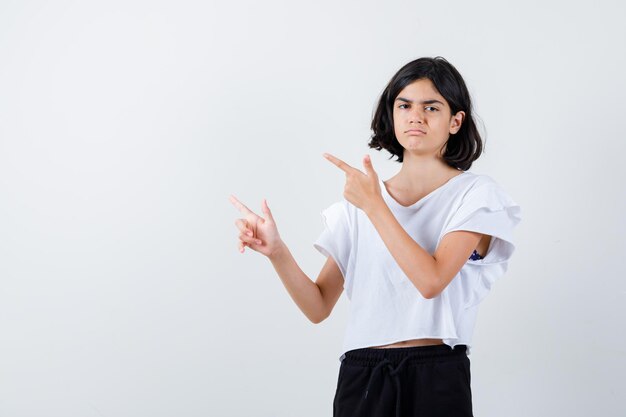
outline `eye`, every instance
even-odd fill
[[[427,109],[433,109],[433,111],[437,111],[439,110],[435,107],[431,106],[424,107]]]
[[[408,108],[408,104],[401,104],[397,107],[403,109],[405,108]],[[404,107],[405,106],[407,107]]]

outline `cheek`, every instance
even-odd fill
[[[397,123],[394,120],[394,123],[393,130],[396,137],[397,140],[401,135],[402,132]]]
[[[395,112],[393,115],[393,127],[395,132],[399,131],[398,130],[398,127],[401,123],[400,118]]]

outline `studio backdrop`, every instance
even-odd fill
[[[422,56],[443,56],[462,73],[472,97],[486,149],[470,171],[491,176],[520,204],[524,218],[516,230],[516,248],[508,270],[480,307],[470,358],[475,416],[624,416],[626,294],[623,273],[625,222],[623,174],[625,69],[623,4],[616,1],[446,2],[404,1],[242,1],[4,1],[0,2],[0,417],[110,417],[231,416],[314,417],[331,415],[349,302],[343,293],[330,318],[313,325],[293,303],[268,259],[252,250],[238,251],[237,211],[229,201],[231,193],[258,214],[266,197],[281,234],[303,271],[314,281],[326,259],[312,245],[323,229],[320,211],[342,198],[345,176],[321,156],[326,151],[361,169],[362,156],[369,154],[380,177],[386,181],[401,168],[388,153],[367,148],[374,105],[392,74],[405,63]]]

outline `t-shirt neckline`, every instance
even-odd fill
[[[452,183],[459,177],[464,176],[464,174],[467,174],[467,171],[461,171],[461,173],[456,175],[450,179],[440,186],[436,188],[432,191],[414,203],[408,206],[405,206],[399,203],[388,191],[382,179],[379,179],[380,185],[383,192],[394,205],[402,209],[410,209],[420,204],[427,199],[441,190],[445,188]]]

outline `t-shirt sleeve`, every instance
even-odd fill
[[[521,220],[521,208],[498,184],[491,180],[472,188],[464,197],[458,210],[452,215],[443,232],[442,237],[449,232],[461,230],[476,232],[492,236],[486,254],[481,254],[483,259],[468,259],[462,270],[462,285],[466,291],[466,307],[470,307],[481,302],[491,289],[492,285],[503,276],[508,268],[508,264],[515,250],[514,230]]]
[[[346,201],[339,201],[326,208],[320,213],[323,221],[323,230],[313,245],[319,252],[326,256],[332,256],[345,279],[346,277],[347,269],[351,248],[351,240],[350,225]]]

